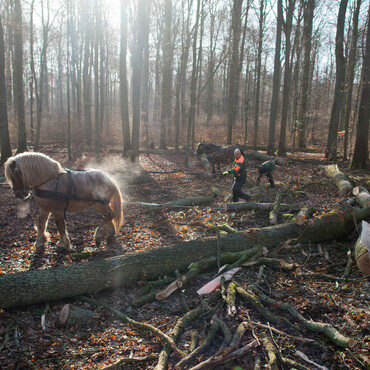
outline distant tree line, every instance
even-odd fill
[[[284,155],[287,151],[319,144],[328,159],[351,158],[351,167],[365,169],[368,157],[370,54],[369,19],[370,9],[365,9],[361,0],[298,0],[233,0],[110,0],[29,0],[0,0],[0,146],[2,163],[13,151],[39,150],[43,143],[56,142],[66,146],[70,158],[76,147],[99,153],[103,146],[116,146],[135,160],[141,148],[156,146],[162,149],[186,147],[186,166],[191,149],[201,140],[212,140],[222,144],[239,143],[257,148],[266,144],[268,153]]]

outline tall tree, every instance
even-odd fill
[[[173,57],[172,42],[171,28],[172,20],[172,0],[165,0],[164,29],[164,35],[162,47],[163,57],[163,62],[162,97],[161,112],[160,133],[160,149],[167,149],[167,130],[169,126],[171,117],[171,106],[172,84],[172,61]]]
[[[315,5],[315,0],[303,0],[303,16],[304,20],[303,31],[303,40],[304,56],[302,76],[301,93],[301,99],[299,111],[298,122],[298,148],[306,148],[306,131],[308,116],[309,85],[310,81],[311,54],[312,42],[312,38],[313,20]]]
[[[101,9],[99,0],[95,0],[95,24],[94,57],[94,102],[95,106],[94,121],[94,150],[97,155],[100,150],[100,132],[101,128],[100,123],[100,108],[99,79],[99,45],[101,30]]]
[[[150,58],[149,30],[150,24],[151,6],[151,2],[147,2],[147,8],[145,12],[145,21],[143,25],[144,41],[143,63],[142,90],[142,123],[146,145],[149,149],[149,113],[150,91],[150,72],[149,68]]]
[[[138,0],[137,15],[136,19],[134,40],[133,44],[132,63],[132,107],[133,111],[132,118],[132,147],[131,160],[134,161],[139,154],[140,128],[140,110],[141,106],[142,62],[144,43],[144,35],[142,27],[143,22],[145,22],[145,16],[146,0]]]
[[[338,14],[337,23],[335,54],[336,58],[336,79],[334,97],[329,126],[329,130],[325,155],[326,159],[335,159],[337,155],[337,135],[339,124],[340,116],[343,100],[345,80],[345,70],[344,47],[344,33],[345,17],[348,0],[341,0]]]
[[[38,150],[40,142],[41,129],[43,109],[43,104],[48,100],[43,96],[48,93],[45,90],[45,76],[47,73],[47,51],[50,40],[49,39],[49,31],[51,26],[50,24],[49,3],[47,3],[46,16],[45,15],[45,10],[42,2],[41,4],[41,11],[42,33],[42,46],[40,55],[39,70],[39,77],[37,80],[36,71],[34,67],[34,62],[32,59],[31,63],[33,70],[35,85],[36,107],[36,125],[35,136],[34,149]]]
[[[238,104],[237,98],[238,94],[236,90],[239,85],[237,82],[238,78],[239,64],[239,47],[241,32],[241,9],[243,0],[235,0],[233,3],[231,27],[232,35],[231,58],[230,63],[228,83],[229,91],[228,90],[227,129],[227,144],[232,144],[232,134],[233,126],[235,126],[236,120],[236,116]]]
[[[258,43],[257,59],[256,72],[256,78],[255,101],[255,105],[254,110],[255,108],[254,119],[254,127],[253,146],[255,150],[257,149],[258,137],[259,119],[260,99],[261,77],[262,55],[262,51],[264,30],[266,14],[265,9],[266,11],[266,0],[260,0],[259,24]]]
[[[0,162],[4,163],[12,154],[10,143],[8,124],[7,107],[6,91],[5,76],[5,61],[4,40],[4,36],[1,16],[0,19],[0,143],[1,155]]]
[[[196,98],[197,74],[197,45],[198,29],[200,14],[200,8],[201,0],[197,0],[197,6],[193,37],[192,58],[192,69],[190,87],[190,105],[188,114],[187,137],[186,144],[185,167],[189,167],[189,162],[191,143],[191,129],[195,120]]]
[[[22,12],[20,0],[15,0],[14,4],[15,22],[14,26],[15,30],[14,49],[14,58],[13,71],[14,87],[18,124],[18,140],[17,153],[23,152],[27,150],[26,124],[25,113],[25,100],[24,93],[23,70],[23,31]]]
[[[121,29],[120,52],[120,99],[121,117],[122,123],[123,145],[123,153],[127,153],[131,146],[130,143],[130,134],[129,115],[128,92],[127,69],[127,4],[127,0],[121,0]]]
[[[363,64],[362,77],[362,87],[359,110],[358,115],[356,137],[355,146],[351,164],[351,168],[356,169],[365,169],[369,156],[368,142],[369,134],[370,112],[370,4],[369,6],[367,24],[366,46]]]
[[[280,86],[280,76],[281,66],[280,62],[281,44],[281,40],[283,20],[283,9],[282,0],[277,0],[277,19],[276,30],[275,53],[274,65],[273,86],[273,91],[271,104],[270,115],[269,132],[268,147],[267,154],[271,155],[274,153],[275,133],[277,111],[278,105]]]
[[[92,89],[91,78],[91,70],[90,68],[92,60],[91,52],[92,36],[91,17],[91,13],[89,9],[88,11],[82,12],[84,33],[84,44],[83,67],[83,101],[84,123],[86,139],[86,145],[90,148],[92,141],[92,119],[91,115],[92,101],[92,94],[91,87]],[[86,8],[86,0],[83,1],[83,7]]]
[[[360,9],[362,0],[357,0],[356,3],[353,16],[352,34],[350,39],[350,43],[347,68],[347,90],[345,99],[343,124],[345,133],[344,132],[343,147],[343,159],[347,161],[347,155],[349,135],[349,124],[351,112],[351,108],[354,78],[355,73],[356,59],[356,54],[358,38],[358,26]]]
[[[278,154],[282,155],[286,154],[286,132],[290,99],[291,81],[291,60],[290,56],[291,52],[291,33],[293,21],[293,17],[295,5],[295,0],[289,0],[287,1],[285,22],[283,22],[283,30],[285,35],[285,39],[284,78],[284,82],[282,104],[281,122],[279,139]]]

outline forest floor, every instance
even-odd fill
[[[184,154],[172,151],[140,155],[140,164],[132,165],[118,154],[106,152],[101,161],[93,161],[90,153],[74,153],[74,161],[68,162],[66,150],[48,145],[41,150],[69,168],[97,167],[115,176],[123,194],[124,224],[116,239],[122,247],[121,253],[139,252],[198,238],[204,238],[217,235],[215,225],[226,224],[237,230],[269,226],[268,213],[251,211],[236,213],[224,211],[225,203],[230,203],[232,178],[211,177],[193,173],[205,173],[196,157],[191,157],[190,168],[184,169]],[[233,333],[242,321],[248,324],[240,343],[241,348],[266,331],[283,355],[311,369],[318,368],[296,356],[296,351],[303,352],[310,360],[330,369],[369,369],[370,349],[370,279],[362,276],[354,262],[349,280],[341,279],[347,260],[347,250],[353,250],[358,233],[354,232],[343,239],[318,244],[298,245],[292,241],[275,256],[289,263],[299,264],[301,272],[314,272],[339,278],[327,280],[297,278],[293,272],[287,273],[266,266],[259,285],[275,299],[291,303],[305,318],[330,324],[342,334],[355,340],[356,344],[352,350],[337,347],[320,334],[304,330],[299,335],[290,327],[278,327],[280,334],[256,324],[270,325],[247,302],[237,299],[237,313],[234,318],[227,315],[225,307],[220,307],[217,313]],[[120,358],[131,358],[132,364],[127,363],[120,368],[146,369],[155,368],[162,344],[158,338],[140,331],[121,321],[108,310],[94,308],[77,300],[68,300],[72,304],[94,310],[96,315],[88,324],[61,325],[59,321],[60,311],[66,302],[50,302],[50,306],[38,305],[0,310],[0,369],[87,369],[107,367]],[[24,202],[17,200],[8,188],[0,187],[0,275],[81,263],[70,256],[58,256],[55,251],[57,240],[56,225],[51,217],[49,224],[50,241],[41,260],[34,257],[33,247],[36,237],[35,231],[37,208],[32,200]],[[286,166],[277,167],[273,172],[277,188],[269,189],[265,176],[258,187],[254,185],[260,163],[248,161],[248,179],[244,190],[251,195],[254,202],[273,202],[279,190],[284,190],[283,203],[295,203],[316,208],[316,216],[329,210],[340,201],[336,187],[319,166],[308,162],[291,162]],[[178,291],[164,301],[155,301],[140,307],[134,306],[134,300],[140,296],[147,282],[139,281],[129,286],[96,294],[95,298],[106,302],[133,319],[153,325],[168,334],[185,312],[182,296]],[[91,258],[109,257],[110,252],[104,244],[97,250],[93,243],[94,230],[101,220],[101,216],[92,208],[79,213],[67,213],[67,225],[74,251],[92,251]],[[144,206],[130,202],[164,203],[172,200],[210,195],[212,186],[221,190],[212,205],[178,210],[164,210],[148,213]],[[267,354],[260,345],[253,353],[216,368],[253,369],[257,355],[261,356],[261,368],[269,368]],[[120,178],[120,171],[137,170],[153,171],[152,182],[139,185],[125,185]],[[185,330],[178,343],[179,348],[185,351],[189,350],[192,333],[197,332],[201,339],[205,329],[204,320],[198,319]],[[244,267],[233,279],[245,289],[256,280],[259,266]],[[184,291],[187,305],[192,309],[201,303],[195,291],[211,279],[202,277]],[[204,354],[199,356],[193,365],[214,355],[224,339],[220,330],[211,345]],[[369,187],[370,173],[352,172],[343,167],[342,171],[357,184]],[[294,153],[294,158],[322,160],[322,155]],[[169,368],[173,368],[180,359],[178,354],[172,353],[169,359]],[[312,339],[308,344],[296,337]],[[278,307],[268,307],[274,312],[279,313]],[[157,173],[177,170],[176,174]],[[40,318],[45,311],[45,322]]]

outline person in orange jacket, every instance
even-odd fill
[[[238,202],[240,198],[245,199],[247,202],[251,197],[242,191],[242,187],[246,182],[247,170],[244,157],[240,149],[235,149],[234,154],[234,158],[233,168],[229,170],[222,173],[223,176],[230,174],[234,175],[234,180],[232,188],[233,202]]]

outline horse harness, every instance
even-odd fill
[[[65,169],[68,175],[68,192],[66,193],[58,191],[59,182],[60,178],[63,173],[59,173],[56,179],[55,191],[49,190],[44,190],[37,188],[55,177],[48,179],[34,188],[33,193],[37,197],[56,200],[65,201],[66,203],[64,210],[64,217],[66,220],[66,211],[70,201],[72,200],[79,201],[98,202],[104,204],[110,203],[107,201],[101,200],[98,194],[96,194],[97,198],[86,198],[82,197],[77,194],[77,189],[72,177],[73,172],[79,172],[84,171],[89,177],[93,185],[94,181],[88,171],[84,170],[75,170]]]

